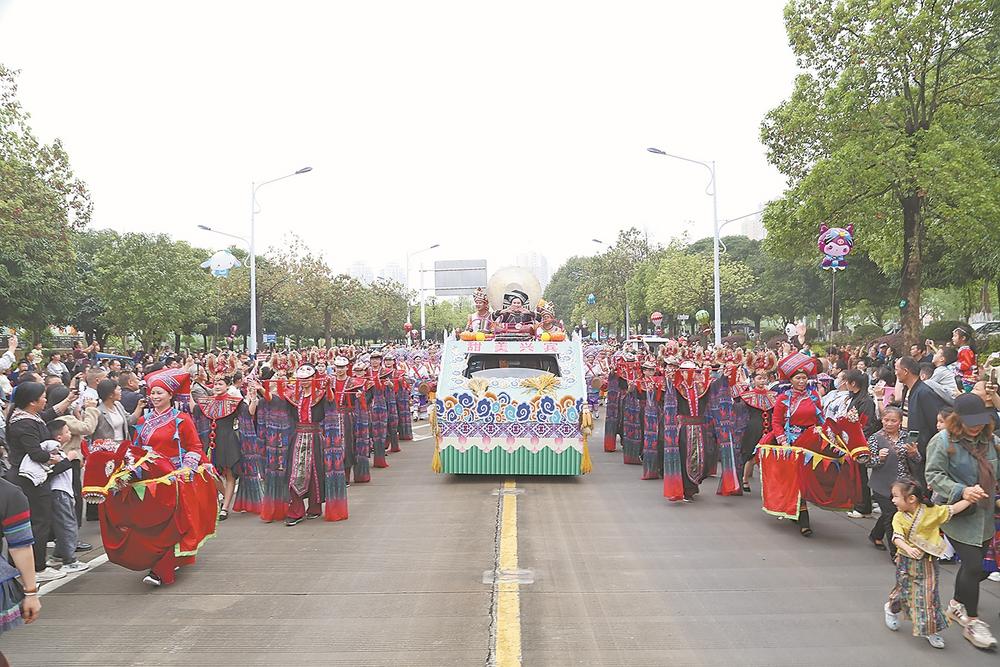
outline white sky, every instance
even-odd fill
[[[226,240],[195,228],[197,223],[248,236],[250,182],[271,179],[307,165],[315,171],[261,189],[256,233],[259,251],[293,230],[342,270],[358,259],[377,268],[437,241],[442,248],[412,260],[414,286],[419,260],[487,257],[492,271],[526,249],[545,254],[553,272],[568,256],[599,251],[591,237],[612,241],[621,227],[646,227],[652,237],[663,242],[693,224],[692,239],[711,234],[711,198],[704,195],[707,175],[701,167],[648,154],[647,145],[718,164],[720,220],[752,212],[782,191],[784,180],[766,163],[758,129],[763,115],[790,93],[795,67],[782,24],[783,0],[602,2],[541,0],[492,3],[469,1],[187,2],[0,0],[0,62],[21,70],[19,95],[41,140],[63,138],[77,173],[90,185],[95,205],[93,225],[122,231],[165,232],[207,248],[224,247]]]

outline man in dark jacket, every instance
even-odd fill
[[[895,362],[896,379],[907,387],[907,431],[914,431],[918,433],[917,444],[921,456],[920,471],[921,480],[923,484],[922,464],[926,459],[926,452],[929,441],[937,432],[937,414],[946,404],[943,398],[920,380],[918,362],[910,357],[902,357]]]

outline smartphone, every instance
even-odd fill
[[[910,430],[907,434],[907,444],[918,444],[920,434],[919,431],[914,430]]]

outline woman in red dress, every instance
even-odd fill
[[[815,427],[821,423],[822,413],[821,399],[817,393],[808,388],[808,381],[818,373],[819,367],[818,360],[798,353],[794,353],[779,361],[778,372],[782,379],[790,382],[791,386],[787,393],[781,396],[774,405],[770,432],[764,434],[762,442],[776,443],[782,446],[798,446],[807,449],[818,449],[815,442],[819,439],[815,432]],[[811,536],[813,532],[810,526],[809,515],[805,500],[801,498],[796,519],[801,533],[805,538]],[[772,480],[766,480],[762,466],[762,485]]]
[[[133,570],[150,569],[143,582],[155,586],[173,584],[178,568],[194,563],[194,557],[204,542],[215,534],[217,519],[217,492],[215,471],[206,459],[192,416],[172,407],[173,395],[181,386],[186,369],[168,369],[147,377],[148,397],[152,407],[137,423],[135,442],[98,441],[92,444],[88,456],[84,492],[91,502],[101,502],[100,516],[103,542],[110,561]]]

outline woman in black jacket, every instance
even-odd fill
[[[15,391],[13,409],[8,418],[6,428],[7,446],[11,467],[7,474],[8,480],[18,486],[28,499],[32,532],[36,537],[33,547],[36,575],[36,581],[43,582],[65,577],[64,573],[46,567],[46,537],[51,533],[51,491],[46,483],[37,486],[28,478],[19,475],[21,462],[26,456],[37,463],[55,465],[61,461],[61,457],[49,455],[41,446],[42,442],[49,439],[49,431],[41,415],[52,411],[45,411],[46,397],[44,384],[35,382],[28,382],[19,385]]]
[[[857,412],[864,425],[863,429],[865,437],[869,437],[880,430],[881,426],[877,416],[874,400],[869,393],[869,378],[867,374],[855,369],[845,373],[844,384],[850,395],[850,401],[848,405],[848,412],[853,409]],[[853,518],[871,515],[873,510],[872,495],[868,483],[868,469],[864,466],[859,466],[862,479],[862,499],[855,507],[853,512],[847,514]]]

